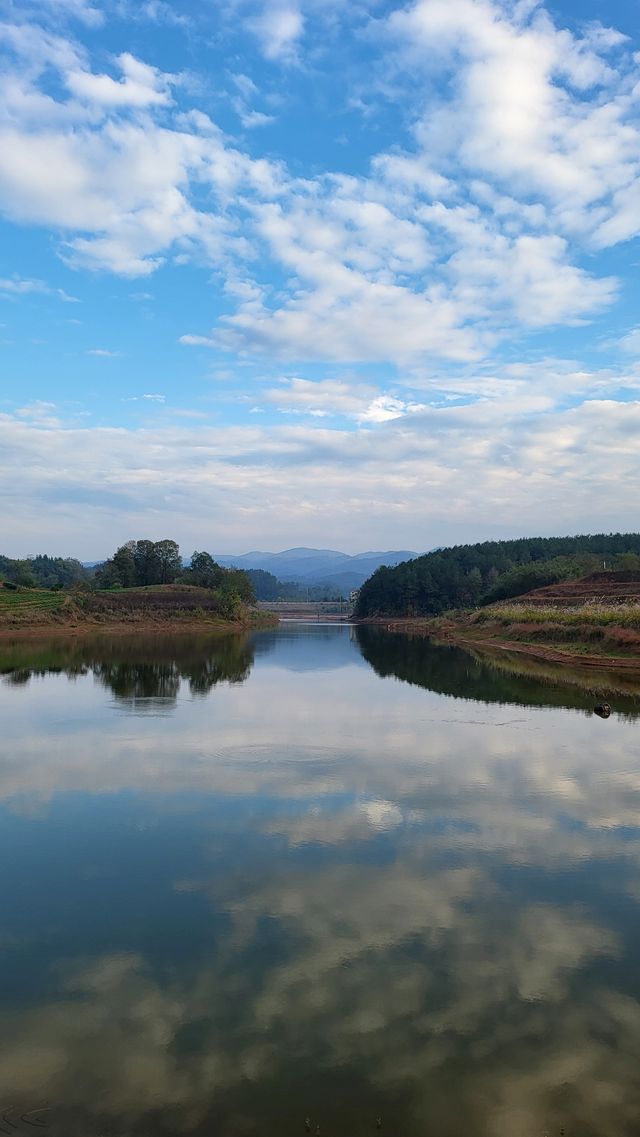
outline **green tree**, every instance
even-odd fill
[[[135,581],[138,586],[146,586],[161,583],[162,570],[156,543],[145,539],[135,542],[134,558],[135,568]]]
[[[190,563],[188,575],[190,583],[207,588],[216,589],[222,582],[225,571],[212,557],[209,553],[194,551]]]
[[[123,588],[133,587],[136,582],[135,542],[131,541],[118,548],[112,559],[114,578],[113,583],[119,583]]]
[[[164,539],[155,543],[155,553],[158,561],[160,577],[159,583],[173,583],[182,570],[182,563],[178,544],[174,541],[170,539]]]
[[[24,560],[20,561],[15,561],[12,576],[13,583],[30,588],[36,587],[36,580],[32,570],[31,565],[29,560]]]

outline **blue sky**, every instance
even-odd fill
[[[196,547],[227,553],[305,545],[346,549],[414,548],[525,534],[637,529],[640,327],[637,298],[640,216],[639,3],[558,5],[492,0],[340,0],[19,0],[0,0],[0,456],[4,554],[46,551],[96,559],[130,538],[175,536],[187,556]]]

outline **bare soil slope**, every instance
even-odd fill
[[[615,659],[628,666],[640,666],[640,573],[632,571],[598,572],[582,578],[540,588],[521,596],[486,607],[452,621],[451,636],[515,651],[528,651],[544,658],[557,660],[581,658],[582,662],[602,662],[602,658]]]
[[[504,603],[530,605],[556,605],[573,607],[590,603],[600,604],[609,606],[623,603],[640,604],[640,572],[634,571],[603,572],[592,573],[580,579],[561,582],[540,588]]]

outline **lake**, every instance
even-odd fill
[[[373,628],[291,624],[250,636],[36,640],[0,646],[1,969],[0,1133],[77,1137],[198,1135],[450,1137],[608,1137],[640,1134],[640,697],[630,680],[574,674],[566,685],[541,664],[481,661],[455,648]],[[612,715],[604,721],[591,712],[602,693],[611,699]]]

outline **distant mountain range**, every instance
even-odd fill
[[[394,566],[421,554],[408,550],[400,550],[376,552],[372,551],[351,555],[339,551],[300,547],[274,553],[256,551],[240,555],[224,554],[211,554],[217,562],[226,567],[237,567],[243,569],[261,569],[271,573],[281,581],[292,581],[304,585],[330,584],[340,587],[345,594],[358,587],[381,565]]]

